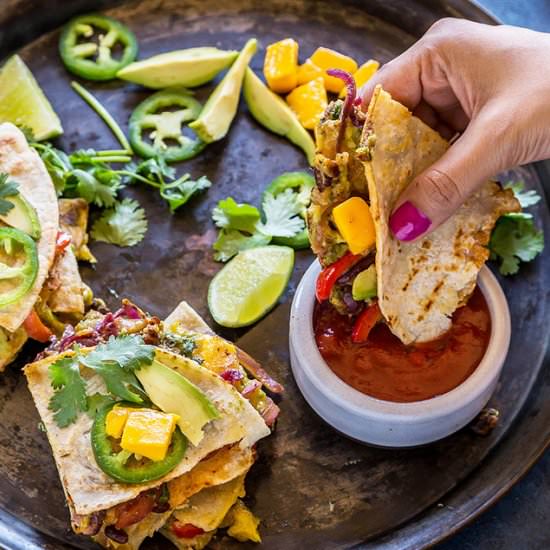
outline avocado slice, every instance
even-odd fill
[[[213,47],[197,47],[163,53],[144,60],[131,63],[117,73],[117,77],[149,88],[158,89],[175,86],[194,87],[202,85],[210,81],[221,71],[233,63],[240,52],[234,50],[226,51]]]
[[[354,300],[359,301],[368,300],[377,296],[377,277],[375,265],[374,264],[369,266],[366,270],[360,272],[355,278],[352,285],[352,296]]]
[[[315,153],[315,144],[310,134],[300,123],[298,118],[285,101],[269,89],[251,69],[247,67],[243,87],[243,93],[250,112],[257,121],[271,131],[285,137],[304,151],[310,165],[313,164]]]
[[[250,39],[245,45],[229,70],[208,99],[198,118],[188,125],[204,142],[209,143],[222,139],[227,133],[237,110],[244,73],[257,48],[257,39]]]
[[[216,407],[202,391],[178,372],[156,360],[150,365],[143,367],[135,372],[145,391],[152,402],[164,412],[179,415],[178,425],[183,433],[195,447],[202,439],[204,434],[202,428],[210,421],[219,416]]]
[[[34,207],[20,194],[8,197],[8,201],[12,202],[13,206],[6,215],[0,215],[0,220],[9,226],[22,231],[37,241],[41,235],[41,225]]]

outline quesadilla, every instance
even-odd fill
[[[62,334],[66,321],[76,322],[83,316],[85,308],[84,296],[89,292],[81,280],[74,252],[61,228],[57,196],[52,181],[42,161],[34,150],[30,148],[22,132],[10,123],[0,124],[0,191],[2,195],[2,204],[0,210],[0,232],[3,236],[0,256],[0,371],[12,361],[29,337],[46,342],[50,336]],[[69,221],[64,227],[66,231],[82,225],[81,217],[76,224]],[[72,199],[64,202],[64,209],[69,210],[79,199]]]
[[[316,131],[317,149],[315,168],[317,186],[313,192],[307,220],[312,247],[324,269],[318,280],[318,299],[328,299],[341,313],[356,317],[354,340],[364,339],[376,322],[383,320],[404,344],[419,343],[435,339],[449,329],[453,312],[466,302],[474,289],[479,271],[490,255],[487,247],[492,229],[498,218],[505,213],[519,211],[520,207],[511,190],[501,188],[496,182],[488,182],[475,192],[453,216],[434,231],[414,242],[399,242],[389,230],[389,218],[399,196],[412,180],[444,154],[449,145],[444,139],[383,90],[377,86],[365,116],[355,104],[350,108],[337,101],[329,105]],[[344,112],[350,113],[347,119],[341,118]]]
[[[116,313],[92,309],[76,327],[67,329],[63,337],[53,342],[35,362],[25,367],[29,388],[46,429],[69,506],[73,531],[90,536],[105,548],[137,549],[144,539],[159,530],[185,548],[198,548],[201,541],[207,543],[222,523],[243,539],[258,540],[257,521],[240,500],[244,495],[244,477],[254,462],[256,442],[269,434],[279,409],[262,388],[262,382],[250,378],[239,361],[235,346],[213,334],[201,318],[183,301],[163,324],[158,318],[149,316],[125,300]],[[80,400],[66,402],[64,391],[67,387],[80,395]]]

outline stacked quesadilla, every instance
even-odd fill
[[[452,217],[435,230],[414,242],[399,242],[389,230],[389,218],[399,196],[412,180],[442,156],[449,145],[444,139],[378,86],[373,95],[366,115],[353,103],[355,98],[349,92],[345,103],[339,100],[329,105],[316,130],[317,152],[315,166],[316,184],[308,214],[308,226],[312,248],[324,269],[320,276],[317,289],[319,300],[327,299],[342,313],[355,317],[354,340],[362,341],[376,322],[383,321],[404,344],[433,340],[449,329],[453,312],[467,301],[474,289],[479,271],[490,255],[487,247],[494,224],[501,215],[521,209],[511,190],[501,188],[496,182],[488,182],[472,195]]]
[[[102,309],[91,309],[79,324],[50,346],[37,361],[25,367],[28,384],[51,445],[70,511],[73,531],[89,536],[106,548],[137,549],[144,539],[158,531],[182,549],[202,549],[222,526],[237,540],[259,541],[258,521],[241,500],[245,493],[245,477],[256,457],[255,443],[269,434],[280,410],[263,389],[279,392],[283,389],[251,358],[232,344],[215,335],[187,303],[182,302],[164,322],[148,315],[125,300],[115,314]]]
[[[77,235],[82,225],[82,216],[78,219],[70,214],[76,210],[83,212],[87,222],[87,204],[79,199],[64,199],[59,204],[52,181],[37,153],[30,148],[22,132],[10,123],[0,124],[0,258],[0,371],[12,361],[28,338],[46,341],[53,335],[60,335],[67,322],[76,322],[83,316],[85,308],[85,296],[90,294],[79,275],[75,253],[76,248],[71,245],[70,233]],[[78,245],[82,250],[85,245],[86,228],[84,223],[84,233]],[[61,220],[60,209],[65,215]]]

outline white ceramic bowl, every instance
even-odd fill
[[[478,278],[478,284],[488,304],[492,323],[490,340],[484,357],[474,372],[461,384],[449,392],[427,400],[408,403],[399,403],[381,400],[366,395],[354,389],[339,378],[324,361],[316,345],[312,322],[312,315],[315,302],[315,283],[321,267],[316,260],[306,272],[299,285],[292,304],[290,323],[290,354],[292,370],[297,383],[305,399],[318,415],[340,432],[359,441],[379,446],[392,447],[407,447],[421,445],[441,439],[463,427],[477,415],[488,401],[494,390],[507,354],[510,340],[510,319],[507,301],[497,280],[487,267],[483,267]]]

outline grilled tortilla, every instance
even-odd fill
[[[414,242],[401,242],[394,238],[389,229],[389,218],[398,197],[414,178],[436,161],[448,148],[449,143],[378,86],[370,102],[361,142],[367,150],[365,169],[369,189],[370,207],[376,229],[376,265],[379,307],[390,329],[405,344],[432,340],[449,329],[453,312],[467,301],[474,289],[479,271],[489,256],[488,244],[493,226],[499,217],[506,213],[520,210],[520,206],[510,189],[504,190],[495,182],[488,182],[469,198],[450,219],[428,235]]]
[[[152,482],[136,485],[129,485],[118,483],[103,472],[96,464],[90,442],[90,432],[93,421],[87,414],[81,414],[75,423],[64,429],[58,427],[48,406],[53,391],[48,374],[48,366],[57,359],[72,355],[71,351],[44,359],[29,365],[25,369],[29,388],[46,429],[67,498],[75,514],[84,515],[107,509],[132,499],[147,489],[159,486],[164,482],[174,479],[191,470],[210,453],[227,445],[238,443],[244,447],[250,447],[259,439],[268,435],[270,431],[252,405],[231,386],[209,370],[188,359],[157,347],[156,352],[157,360],[179,372],[203,391],[220,411],[221,415],[206,426],[203,440],[195,447],[190,445],[181,463],[164,477]],[[83,375],[87,381],[88,391],[105,393],[106,389],[98,375],[83,371]]]
[[[39,267],[36,279],[30,290],[21,300],[0,309],[0,327],[12,332],[16,331],[27,317],[34,306],[50,270],[54,258],[59,220],[57,197],[52,181],[43,163],[36,152],[30,148],[23,134],[17,127],[10,123],[2,123],[0,127],[0,173],[8,173],[19,185],[19,191],[36,211],[41,227],[41,236],[37,243]]]

